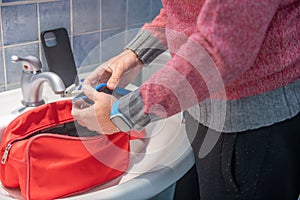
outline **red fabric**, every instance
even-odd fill
[[[72,103],[67,100],[44,105],[33,109],[24,113],[11,122],[4,133],[1,145],[1,158],[8,143],[13,143],[6,161],[0,168],[1,181],[4,186],[11,188],[16,188],[20,187],[22,196],[26,199],[52,199],[84,191],[113,179],[124,173],[128,166],[129,160],[129,134],[120,132],[110,135],[102,135],[83,138],[57,134],[42,133],[25,139],[23,138],[30,135],[36,131],[73,121],[71,114]]]

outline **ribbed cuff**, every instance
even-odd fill
[[[155,36],[151,35],[151,33],[144,29],[140,29],[138,33],[135,37],[125,48],[134,51],[137,55],[140,60],[145,64],[149,64],[150,63],[158,56],[166,50],[166,49]]]
[[[137,130],[141,130],[147,125],[151,122],[161,119],[157,116],[152,114],[145,114],[143,110],[144,104],[144,103],[140,94],[139,90],[135,90],[129,94],[119,99],[119,106],[118,108],[121,113],[126,117],[126,119],[130,120],[133,125],[133,129]]]
[[[193,118],[203,125],[220,132],[234,133],[261,128],[289,119],[297,115],[300,111],[300,79],[285,86],[264,93],[235,100],[206,99],[199,104],[188,109],[188,111]]]

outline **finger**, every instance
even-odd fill
[[[115,67],[112,72],[112,74],[108,81],[107,80],[107,84],[108,88],[112,90],[115,89],[118,84],[118,83],[124,72],[123,71],[120,67]]]
[[[86,125],[84,121],[79,118],[75,117],[78,115],[74,113],[72,113],[75,121],[80,125],[86,127]]]
[[[95,102],[95,94],[96,90],[90,85],[83,84],[85,85],[82,86],[82,90],[85,95],[91,100]]]
[[[92,114],[92,111],[90,107],[83,109],[78,109],[73,107],[71,113],[75,120],[81,125],[86,127],[90,122],[91,120],[90,121],[91,117],[90,114]]]
[[[71,114],[74,118],[76,120],[80,118],[81,114],[81,110],[76,108],[77,107],[72,107]]]
[[[89,107],[81,108],[83,107],[77,107],[77,105],[73,104],[71,112],[71,115],[76,119],[83,119],[87,117],[88,117],[89,114],[89,110],[91,106],[89,104]]]
[[[77,120],[76,120],[79,125],[86,127],[87,125],[83,122],[85,121]]]
[[[92,72],[85,80],[83,83],[84,84],[88,84],[94,86],[99,82],[103,75],[104,74],[108,72],[105,72],[105,68],[106,64],[104,63],[97,67],[97,69]],[[107,78],[106,81],[108,80]]]
[[[105,69],[106,72],[112,74],[113,71],[111,67],[110,66],[109,64]]]
[[[112,74],[110,70],[106,70],[100,75],[99,76],[98,83],[103,83],[108,81]]]
[[[102,73],[97,71],[99,70],[96,71],[92,73],[84,80],[83,84],[92,85],[96,85],[98,81],[99,77],[99,76],[97,75]]]
[[[90,77],[89,77],[85,79],[82,84],[87,85],[93,85],[97,83],[98,82],[94,79]]]

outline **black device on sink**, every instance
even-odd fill
[[[66,88],[67,88],[73,84],[78,85],[79,83],[76,66],[75,63],[70,43],[68,34],[66,28],[59,28],[57,29],[49,30],[41,32],[41,39],[43,48],[49,71],[55,73],[60,76],[64,83]]]

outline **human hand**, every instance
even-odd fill
[[[97,132],[101,134],[111,134],[120,131],[110,120],[110,111],[113,104],[117,99],[111,95],[107,94],[103,92],[99,92],[97,91],[89,85],[83,85],[83,91],[86,96],[95,102],[92,106],[82,108],[74,103],[72,110],[72,114],[75,120],[81,125],[88,128],[89,130]]]
[[[102,64],[93,72],[85,79],[84,84],[88,84],[89,85],[94,86],[100,83],[104,83],[107,82],[107,87],[112,90],[117,86],[124,87],[128,84],[137,76],[141,69],[142,65],[142,64],[139,60],[136,54],[130,50],[126,50]]]

